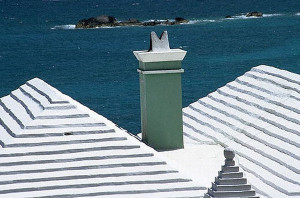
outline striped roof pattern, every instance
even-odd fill
[[[270,198],[279,197],[300,197],[300,75],[277,69],[273,67],[261,65],[253,68],[242,76],[220,88],[207,96],[183,109],[184,129],[185,141],[199,144],[216,143],[220,144],[225,147],[229,147],[235,150],[237,155],[237,161],[251,184],[260,197],[266,197]]]
[[[159,154],[130,135],[124,130],[119,128],[108,120],[85,107],[52,87],[40,79],[35,78],[29,81],[7,96],[0,99],[0,198],[10,197],[47,197],[56,198],[71,197],[142,197],[199,197],[206,191],[206,187],[199,187],[179,173],[173,165],[167,162]]]

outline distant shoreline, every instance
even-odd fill
[[[269,14],[267,13],[262,15],[262,17],[253,17],[255,16],[246,17],[247,13],[242,13],[238,15],[233,15],[229,18],[226,18],[226,16],[222,18],[217,18],[197,19],[185,19],[188,21],[184,23],[178,23],[175,25],[184,25],[199,24],[203,23],[204,24],[208,23],[221,22],[231,20],[244,20],[253,19],[268,18],[272,17],[289,16],[300,16],[300,13],[289,14],[277,13]],[[134,25],[134,23],[130,23],[132,24],[126,25],[105,25],[86,28],[76,27],[76,24],[72,24],[58,25],[50,28],[53,29],[63,29],[67,30],[76,29],[89,29],[110,28],[124,27],[135,26],[139,26],[143,27],[143,25]],[[171,22],[175,20],[173,19],[160,19],[154,20],[156,19],[152,19],[150,20],[146,20],[139,23],[149,23],[148,27],[152,25],[149,25],[154,22],[158,25],[169,25],[164,23],[167,22]],[[120,24],[124,23],[124,21],[117,21],[118,24]]]
[[[167,25],[175,25],[187,23],[190,21],[186,19],[181,17],[177,17],[173,20],[167,20],[169,19],[163,20],[154,20],[146,21],[142,22],[135,18],[131,18],[125,21],[117,21],[115,17],[111,16],[101,15],[103,16],[98,16],[89,18],[87,19],[83,19],[77,22],[77,23],[74,28],[91,28],[108,27],[129,26],[146,26]]]

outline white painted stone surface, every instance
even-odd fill
[[[142,143],[107,119],[68,97],[39,79],[33,79],[10,94],[0,99],[0,197],[65,197],[70,196],[93,197],[202,197],[224,162],[223,148],[228,146],[236,151],[236,160],[249,182],[260,197],[276,198],[281,197],[300,198],[300,148],[300,115],[300,75],[267,66],[258,66],[225,86],[183,109],[184,133],[185,149],[158,153]],[[164,55],[150,55],[150,59],[143,59],[143,51],[138,56],[145,61],[163,61]]]
[[[219,145],[212,145],[194,144],[186,143],[184,149],[180,149],[173,151],[169,151],[159,152],[164,156],[172,160],[176,163],[182,172],[194,181],[200,186],[209,187],[223,164],[225,159],[223,153],[224,148]]]
[[[154,150],[145,145],[122,129],[118,128],[115,124],[68,97],[41,80],[36,78],[27,82],[9,95],[0,99],[0,197],[15,197],[110,197],[198,197],[206,191],[205,187],[198,185],[178,170],[177,166],[163,157]]]
[[[187,52],[183,50],[179,49],[171,49],[168,51],[160,51],[156,52],[150,51],[151,52],[145,51],[135,51],[133,52],[137,59],[142,62],[154,62],[173,61],[182,61],[185,56]]]
[[[190,142],[197,138],[198,145],[203,145],[203,141],[213,141],[225,147],[229,146],[235,150],[237,155],[236,159],[246,175],[249,182],[260,196],[269,198],[280,197],[300,197],[300,105],[300,75],[277,69],[273,67],[261,65],[253,68],[242,76],[220,88],[214,92],[183,109],[183,114],[185,142]]]

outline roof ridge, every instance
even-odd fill
[[[259,66],[254,67],[249,71],[256,71],[267,74],[275,76],[295,83],[300,85],[300,74],[295,73],[282,69],[277,68],[272,66],[263,65],[259,65]]]

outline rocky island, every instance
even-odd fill
[[[255,12],[251,12],[247,13],[246,17],[262,17],[263,15],[263,13],[261,12],[253,11]]]
[[[177,17],[173,20],[154,20],[142,22],[137,19],[133,18],[129,19],[125,21],[117,21],[115,17],[102,15],[103,16],[92,17],[87,19],[83,19],[77,22],[76,26],[74,27],[79,28],[91,28],[108,27],[127,26],[146,26],[165,25],[174,25],[187,23],[190,21],[181,17]]]
[[[254,12],[249,12],[244,16],[249,17],[262,17],[263,15],[263,13],[262,12],[252,11]],[[224,17],[227,18],[235,18],[230,15],[228,15]]]

